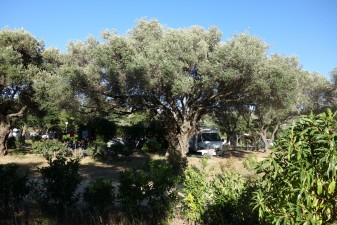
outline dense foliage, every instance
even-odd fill
[[[24,137],[20,143],[14,136],[6,143],[11,129],[20,126],[24,134],[28,127],[37,132],[47,132],[52,129],[62,133],[87,131],[89,144],[85,154],[107,161],[121,154],[126,160],[135,148],[136,141],[149,140],[138,147],[144,152],[151,153],[169,149],[167,161],[148,160],[144,167],[121,171],[118,189],[118,195],[114,196],[114,188],[109,178],[92,181],[82,195],[88,206],[101,212],[112,208],[117,201],[124,215],[131,220],[148,218],[153,224],[164,223],[174,212],[177,200],[185,217],[192,223],[215,224],[258,224],[263,222],[278,224],[328,224],[337,222],[336,203],[336,133],[337,127],[336,114],[329,111],[316,116],[312,114],[304,117],[287,130],[278,141],[271,156],[258,167],[262,177],[259,185],[240,175],[226,170],[210,178],[206,172],[206,159],[203,168],[187,167],[185,155],[188,149],[189,139],[206,116],[214,112],[218,126],[234,139],[243,138],[243,132],[249,132],[259,147],[261,137],[268,148],[267,138],[273,141],[282,125],[311,110],[319,112],[328,107],[335,107],[337,103],[337,69],[332,70],[332,84],[319,74],[304,72],[297,58],[268,54],[268,45],[260,38],[244,33],[233,36],[225,42],[221,42],[221,33],[215,26],[205,29],[197,26],[181,29],[166,28],[155,20],[141,20],[123,37],[114,32],[103,31],[101,42],[92,37],[83,42],[70,42],[66,53],[62,54],[55,48],[45,50],[43,43],[24,30],[0,30],[0,154],[5,154],[8,147],[26,147]],[[79,159],[66,159],[71,153],[65,145],[55,140],[43,140],[32,144],[33,153],[46,155],[50,166],[38,169],[42,177],[42,183],[36,182],[31,187],[27,185],[28,175],[18,176],[16,166],[0,166],[0,213],[7,207],[21,203],[27,193],[32,199],[58,210],[73,209],[79,199],[78,187],[82,179],[79,173]],[[113,137],[122,137],[124,143],[115,142],[108,146]],[[182,199],[177,197],[177,187],[181,186]],[[257,210],[252,209],[252,191],[256,191],[253,204]],[[132,121],[131,116],[141,115],[138,120]],[[252,158],[245,165],[256,164]],[[34,194],[28,192],[35,187]],[[257,211],[260,217],[258,222]]]
[[[298,121],[293,124],[277,142],[272,154],[259,167],[258,172],[262,174],[261,185],[255,198],[256,206],[259,210],[260,217],[274,224],[331,224],[337,222],[337,210],[336,191],[337,168],[336,164],[337,158],[336,144],[337,140],[337,114],[329,110],[319,115],[311,114],[303,117]]]
[[[33,87],[33,81],[35,76],[40,73],[40,69],[42,64],[42,53],[44,49],[43,42],[39,41],[29,33],[23,30],[13,30],[5,29],[0,31],[0,154],[6,154],[6,142],[11,126],[15,119],[24,115],[29,109],[33,109],[37,107],[36,100],[35,91]]]
[[[207,158],[203,158],[203,168],[198,168],[194,166],[189,166],[185,171],[182,191],[183,195],[182,204],[183,213],[188,220],[192,223],[213,224],[259,224],[258,216],[251,205],[252,201],[252,196],[254,188],[254,183],[250,183],[246,178],[239,174],[224,168],[221,173],[217,173],[210,177],[210,170],[207,166]]]
[[[40,199],[41,203],[46,204],[50,206],[56,206],[56,209],[61,212],[66,209],[74,206],[78,201],[80,196],[76,191],[78,187],[82,180],[82,178],[79,173],[79,159],[72,159],[68,160],[63,157],[57,157],[56,159],[52,159],[52,158],[48,160],[49,166],[45,167],[39,168],[39,173],[41,174],[43,183],[40,195]]]
[[[50,159],[57,156],[68,156],[72,155],[72,151],[70,148],[69,149],[65,143],[62,143],[56,140],[42,139],[43,140],[33,142],[32,145],[32,152],[36,154],[42,154],[45,158]]]
[[[12,164],[8,164],[6,165],[0,165],[0,219],[2,219],[2,216],[8,216],[8,213],[10,213],[21,208],[22,203],[26,196],[30,191],[28,183],[28,170],[24,175],[20,175],[18,171],[19,166]]]
[[[179,176],[175,173],[173,173],[174,169],[170,163],[169,165],[166,161],[156,160],[148,160],[144,165],[144,167],[138,170],[134,169],[131,169],[121,172],[120,179],[120,183],[118,187],[119,192],[117,197],[120,202],[122,210],[129,219],[135,219],[150,218],[154,223],[158,223],[161,221],[165,221],[173,215],[173,210],[177,200],[176,195],[176,186],[179,180]]]
[[[146,152],[151,152],[153,153],[158,152],[158,154],[161,150],[161,146],[159,142],[155,139],[150,139],[145,142],[144,146],[142,146],[141,151],[145,153]]]
[[[116,197],[115,194],[115,189],[112,183],[112,180],[107,178],[98,178],[92,181],[91,181],[89,185],[84,189],[83,195],[83,199],[88,205],[91,209],[96,209],[100,211],[100,212],[104,212],[112,208],[114,202]]]

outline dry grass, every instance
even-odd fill
[[[245,168],[244,167],[243,162],[250,154],[256,155],[257,160],[259,161],[263,160],[266,156],[268,156],[270,152],[257,151],[241,150],[228,150],[230,151],[226,151],[222,157],[218,156],[211,157],[207,162],[208,164],[207,168],[211,168],[213,174],[217,174],[220,173],[222,168],[225,168],[232,171],[235,171],[245,176],[253,175],[254,171],[249,171]],[[200,168],[201,168],[201,164],[200,157],[188,157],[188,161],[189,165],[194,165]]]
[[[120,171],[141,165],[144,160],[145,156],[136,152],[134,154],[126,158],[117,159],[107,162],[102,162],[95,160],[90,156],[85,157],[80,160],[80,172],[84,179],[84,181],[100,177],[108,177],[117,183],[118,181]],[[251,154],[255,154],[258,160],[261,160],[269,154],[268,152],[258,152],[242,150],[230,150],[225,153],[223,157],[217,157],[219,156],[212,157],[207,161],[209,169],[210,167],[216,173],[220,172],[223,167],[239,172],[243,175],[248,175],[252,173],[252,171],[248,171],[243,167],[243,162],[246,157]],[[19,165],[20,171],[24,171],[29,170],[31,178],[35,179],[40,177],[39,176],[37,168],[48,166],[48,163],[46,159],[40,155],[32,154],[27,154],[23,155],[9,155],[0,157],[0,164],[14,163]],[[194,165],[201,168],[201,157],[195,156],[187,157],[189,165]],[[156,156],[152,156],[153,159],[161,159],[164,157],[154,155]]]

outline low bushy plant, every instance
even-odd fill
[[[76,194],[76,190],[81,182],[82,178],[79,173],[79,159],[71,159],[67,160],[66,158],[58,156],[56,159],[49,159],[48,162],[49,166],[47,167],[37,168],[42,177],[42,185],[41,202],[50,205],[54,205],[60,210],[72,207],[79,199],[79,194]]]
[[[64,156],[71,155],[71,151],[65,144],[60,142],[56,140],[42,139],[41,141],[37,141],[32,143],[32,149],[33,153],[37,154],[41,154],[46,158],[48,159],[53,157],[56,156]]]
[[[129,169],[121,172],[120,179],[118,199],[120,202],[122,211],[131,219],[139,219],[147,215],[156,224],[161,221],[165,220],[171,216],[177,199],[175,187],[179,179],[176,174],[172,173],[172,166],[165,161],[159,160],[148,160],[145,164],[143,168],[137,169]]]
[[[107,154],[107,145],[104,141],[96,140],[98,141],[91,142],[88,146],[86,150],[86,154],[91,156],[97,159],[104,159],[104,158]]]
[[[206,181],[207,173],[204,169],[200,169],[192,165],[193,166],[188,166],[184,174],[184,177],[182,193],[183,193],[182,206],[184,216],[191,222],[195,222],[199,223],[201,222],[211,200],[211,195],[212,193],[210,187],[210,183]]]
[[[255,190],[255,185],[251,183],[244,177],[240,174],[232,171],[227,170],[223,170],[221,174],[215,175],[212,180],[210,189],[212,190],[212,198],[211,203],[204,217],[204,221],[208,224],[225,224],[238,225],[243,224],[250,225],[259,224],[258,215],[253,209],[252,202],[253,191]]]
[[[130,150],[129,146],[125,144],[116,142],[112,142],[109,146],[108,149],[109,153],[114,154],[112,155],[117,155],[128,156],[132,154],[132,150]]]
[[[258,217],[251,205],[252,201],[252,196],[254,189],[254,184],[250,183],[246,178],[239,174],[225,169],[225,167],[221,172],[211,176],[211,169],[208,169],[208,162],[209,158],[203,157],[201,160],[201,169],[193,165],[188,167],[185,171],[182,192],[183,196],[182,201],[182,207],[184,216],[192,223],[213,224],[259,224]]]
[[[152,153],[159,152],[161,150],[161,146],[159,142],[155,139],[148,139],[143,146],[142,145],[141,151],[145,153]]]
[[[115,200],[115,190],[111,179],[101,178],[99,178],[92,181],[90,183],[85,189],[83,193],[83,199],[91,209],[96,209],[100,211],[101,212],[103,212],[110,209],[113,205]]]

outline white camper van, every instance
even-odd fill
[[[207,127],[200,127],[199,126],[198,131],[195,135],[193,135],[189,142],[189,151],[192,152],[197,152],[203,154],[201,155],[207,154],[212,155],[216,155],[217,152],[223,150],[223,142],[221,139],[219,130],[215,128]]]

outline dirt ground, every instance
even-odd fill
[[[93,160],[91,157],[85,157],[80,160],[80,173],[83,177],[83,182],[87,183],[91,180],[100,177],[108,177],[112,179],[114,184],[118,184],[119,175],[120,171],[139,165],[144,161],[145,156],[136,152],[134,154],[126,158],[115,159],[105,163]],[[230,168],[244,175],[248,175],[253,171],[248,171],[243,167],[243,162],[250,154],[254,154],[259,161],[269,155],[270,152],[242,150],[229,150],[222,156],[212,156],[207,162],[208,168],[212,168],[216,172],[220,171],[222,167]],[[30,154],[25,155],[9,155],[0,157],[0,164],[14,163],[19,165],[19,171],[24,173],[28,168],[31,179],[39,179],[40,177],[38,172],[38,168],[49,166],[47,160],[40,155]],[[201,156],[187,156],[189,166],[190,165],[194,165],[201,168]],[[157,159],[162,157],[156,156],[152,156],[152,158]]]

